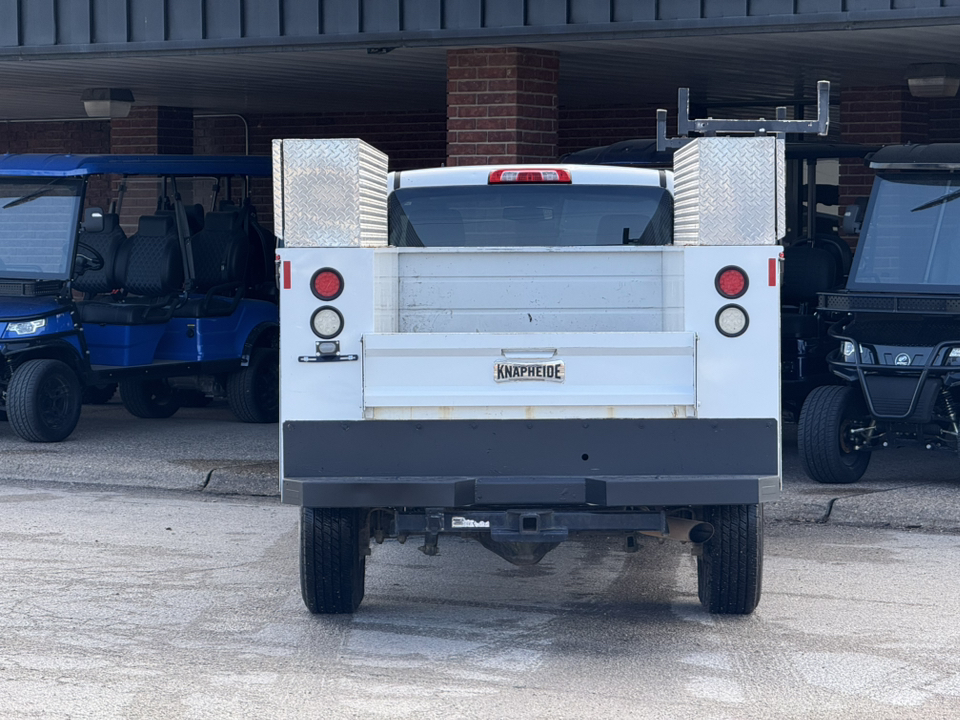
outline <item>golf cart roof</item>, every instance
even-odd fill
[[[898,145],[885,147],[874,154],[870,159],[870,166],[875,169],[928,170],[936,170],[940,169],[953,170],[960,169],[960,143],[940,143],[933,144]]]
[[[138,155],[29,154],[2,154],[0,158],[0,176],[39,177],[79,177],[103,174],[177,176],[240,176],[267,177],[271,175],[272,159],[267,156]]]

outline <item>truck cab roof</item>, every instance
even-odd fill
[[[673,172],[663,169],[567,164],[545,162],[536,164],[489,165],[475,166],[445,167],[393,172],[388,175],[388,190],[392,191],[400,188],[478,185],[489,185],[491,175],[498,171],[532,169],[562,170],[570,174],[570,184],[621,185],[662,187],[673,193]]]

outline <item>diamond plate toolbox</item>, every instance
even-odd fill
[[[785,233],[785,171],[784,142],[772,136],[762,137],[711,137],[697,138],[676,152],[674,160],[675,182],[675,243],[685,245],[776,245]]]
[[[387,156],[359,139],[288,139],[273,141],[273,180],[276,232],[284,247],[379,247],[387,244]]]

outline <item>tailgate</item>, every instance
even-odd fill
[[[364,417],[379,419],[626,417],[684,417],[694,415],[696,335],[688,332],[618,333],[426,333],[366,334],[363,338],[363,393]]]

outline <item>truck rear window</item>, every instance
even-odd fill
[[[470,185],[451,187],[402,188],[391,194],[389,201],[389,241],[392,246],[407,247],[607,246],[625,244],[662,245],[672,242],[673,203],[671,195],[660,187],[609,185]]]

